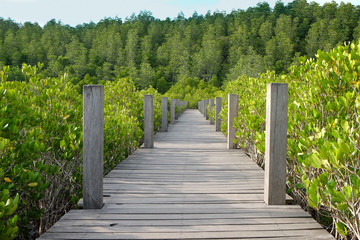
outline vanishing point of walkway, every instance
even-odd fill
[[[198,110],[187,110],[166,133],[159,132],[155,136],[155,149],[138,149],[104,178],[104,208],[97,210],[72,210],[43,235],[40,239],[258,239],[335,239],[298,206],[293,205],[277,206],[266,206],[263,200],[263,170],[240,150],[226,150],[226,137],[221,133],[214,131],[214,126],[209,124]]]

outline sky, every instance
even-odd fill
[[[137,14],[141,11],[145,10],[150,11],[155,18],[162,19],[169,17],[173,20],[180,12],[184,13],[185,17],[190,17],[195,11],[199,14],[206,14],[209,10],[212,12],[217,10],[229,13],[233,10],[241,9],[245,10],[249,7],[254,7],[258,2],[262,2],[265,0],[170,0],[0,0],[0,17],[6,19],[10,18],[18,23],[31,22],[37,22],[42,26],[51,19],[55,19],[71,26],[75,26],[79,24],[88,23],[92,21],[96,23],[107,17],[117,17],[124,20],[134,13]],[[354,5],[360,5],[360,0],[343,0],[346,3],[351,3]],[[266,0],[272,8],[278,0]],[[321,5],[331,0],[314,0]],[[293,0],[281,0],[286,4]],[[339,3],[342,0],[335,0]],[[313,0],[308,0],[308,2],[312,2]]]

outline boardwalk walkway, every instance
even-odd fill
[[[155,149],[139,149],[104,178],[104,207],[99,210],[72,210],[43,235],[40,239],[258,239],[334,239],[326,231],[298,206],[266,206],[263,201],[263,171],[240,150],[226,150],[226,139],[223,134],[214,131],[214,126],[209,124],[197,110],[187,110],[177,121],[175,125],[171,125],[168,132],[155,134]]]

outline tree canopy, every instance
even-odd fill
[[[180,13],[175,19],[158,20],[148,11],[143,11],[124,20],[117,18],[106,18],[97,23],[92,22],[72,27],[52,19],[42,27],[38,24],[28,22],[21,24],[0,18],[0,65],[12,65],[12,72],[9,78],[15,80],[24,80],[19,67],[24,63],[35,65],[39,62],[44,63],[45,75],[57,77],[67,72],[72,82],[82,84],[114,80],[118,77],[131,77],[139,88],[145,88],[151,85],[163,93],[182,78],[195,77],[219,87],[225,82],[230,81],[244,74],[254,77],[268,70],[274,70],[278,73],[286,72],[296,56],[305,56],[312,57],[320,50],[329,50],[340,44],[358,39],[360,35],[360,6],[355,6],[349,3],[326,3],[322,6],[316,3],[305,0],[295,0],[286,5],[279,0],[272,9],[266,1],[244,10],[235,10],[230,13],[216,12],[200,15],[195,12],[191,17],[186,18]]]

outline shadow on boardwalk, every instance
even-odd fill
[[[99,210],[72,210],[43,235],[40,239],[268,239],[334,239],[326,231],[298,206],[265,206],[263,199],[263,171],[240,150],[226,150],[226,139],[223,134],[214,131],[214,126],[205,121],[197,110],[187,110],[166,133],[159,132],[155,136],[155,149],[139,149],[120,164],[104,178],[104,207]]]

